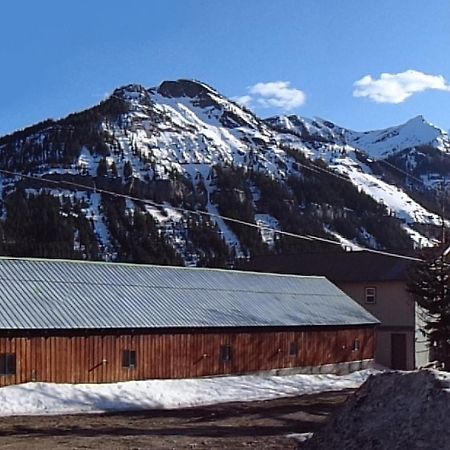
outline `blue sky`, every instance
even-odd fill
[[[57,118],[95,104],[116,87],[133,82],[153,87],[165,79],[194,78],[205,81],[229,97],[243,97],[257,113],[263,117],[281,113],[294,113],[309,117],[318,116],[357,130],[379,128],[400,123],[420,113],[440,127],[450,128],[450,31],[450,2],[446,0],[421,1],[355,0],[174,0],[88,1],[16,0],[2,3],[0,35],[0,136],[49,117]]]

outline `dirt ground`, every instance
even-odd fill
[[[42,450],[55,449],[131,449],[135,450],[158,449],[295,449],[298,444],[294,439],[286,436],[292,433],[314,432],[322,426],[330,412],[347,399],[351,391],[347,391],[248,403],[234,403],[177,410],[167,410],[86,415],[9,417],[0,419],[0,449]]]

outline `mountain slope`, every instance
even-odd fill
[[[221,219],[218,214],[289,232],[314,235],[352,246],[368,246],[389,250],[407,250],[416,242],[429,245],[440,223],[435,194],[426,183],[419,189],[382,164],[382,160],[403,170],[403,157],[409,158],[407,170],[421,166],[420,178],[434,175],[425,168],[427,158],[447,157],[448,136],[418,117],[402,126],[374,132],[358,133],[319,119],[311,120],[293,116],[263,120],[203,83],[191,80],[164,81],[154,89],[132,84],[120,88],[98,106],[57,121],[49,120],[0,139],[0,169],[27,174],[32,178],[2,174],[2,215],[0,221],[0,252],[19,255],[56,256],[194,265],[231,266],[240,258],[260,254],[321,246],[310,241],[295,240]],[[101,193],[95,189],[117,192],[154,202],[150,204]],[[196,210],[208,214],[192,214],[185,210]],[[35,222],[42,222],[42,227],[32,227]]]
[[[342,145],[347,145],[364,152],[370,157],[376,159],[385,158],[399,152],[417,147],[428,146],[435,148],[445,153],[450,152],[450,138],[448,133],[431,124],[425,120],[423,116],[418,116],[401,125],[379,130],[360,132],[355,131],[338,126],[329,121],[318,118],[310,119],[294,116],[277,116],[265,121],[283,131],[291,132],[299,136],[302,140],[311,141],[327,142]]]
[[[408,224],[437,225],[441,224],[440,211],[442,207],[439,190],[443,185],[447,186],[447,178],[450,173],[450,138],[446,132],[430,124],[421,115],[399,126],[377,131],[357,132],[343,128],[322,119],[306,119],[295,116],[267,118],[268,123],[280,132],[280,141],[294,148],[299,148],[311,158],[324,160],[329,166],[338,172],[347,175],[358,188],[387,206],[391,212]],[[408,232],[417,238],[416,233],[408,227]],[[427,241],[421,238],[422,243]]]

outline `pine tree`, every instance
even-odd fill
[[[126,161],[124,165],[123,172],[125,180],[126,179],[130,177],[132,177],[131,176],[133,172],[132,166],[130,162],[131,161]]]
[[[112,162],[110,167],[112,176],[115,178],[119,175],[118,174],[116,163],[114,161]]]
[[[443,254],[436,256],[436,252],[428,250],[423,256],[423,261],[417,263],[412,270],[410,280],[408,284],[408,289],[417,305],[421,308],[424,314],[425,325],[423,330],[427,336],[431,348],[433,352],[433,356],[447,371],[450,367],[450,290],[448,285],[450,278],[450,267]]]
[[[99,162],[97,169],[97,176],[99,177],[103,177],[107,175],[107,162],[105,158],[102,158]]]

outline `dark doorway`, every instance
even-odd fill
[[[406,361],[406,334],[402,333],[392,333],[391,336],[391,368],[398,370],[407,370]]]

